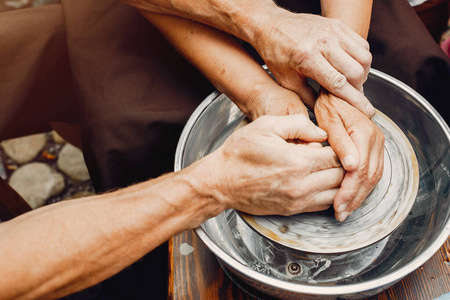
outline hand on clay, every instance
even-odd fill
[[[340,221],[344,221],[353,211],[359,207],[381,178],[384,164],[384,135],[380,129],[366,116],[343,100],[323,90],[322,90],[319,95],[315,108],[315,113],[319,126],[328,132],[329,138],[327,140],[338,156],[344,168],[347,172],[343,180],[334,202],[334,206],[336,213],[336,218]]]
[[[368,99],[361,92],[363,83],[366,81],[372,60],[368,42],[339,20],[308,14],[297,14],[281,9],[278,14],[274,14],[261,21],[260,32],[256,41],[252,43],[280,84],[284,87],[294,91],[299,95],[308,107],[312,108],[316,99],[314,91],[307,83],[307,78],[312,78],[322,86],[331,92],[360,110],[368,116],[372,116],[375,111]]]
[[[333,202],[345,172],[331,147],[322,147],[321,143],[327,139],[326,133],[311,122],[308,117],[302,114],[284,116],[263,116],[246,126],[234,132],[218,150],[212,154],[211,160],[215,162],[213,169],[217,170],[215,185],[212,190],[219,194],[218,198],[225,207],[240,210],[251,214],[260,215],[274,214],[279,215],[290,215],[303,212],[323,210],[331,206]],[[289,143],[285,140],[299,139],[313,143],[309,145]]]

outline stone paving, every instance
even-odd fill
[[[70,144],[60,137],[56,132],[52,132],[42,133],[4,141],[0,145],[0,176],[4,178],[30,205],[33,209],[48,204],[64,200],[77,198],[94,194],[87,169],[85,165],[81,150]]]

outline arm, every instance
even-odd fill
[[[332,204],[344,172],[331,148],[292,144],[285,141],[291,139],[300,139],[312,142],[323,142],[327,135],[302,114],[280,117],[262,117],[236,132],[216,151],[177,173],[173,173],[111,193],[49,205],[0,224],[0,299],[58,298],[98,283],[129,265],[178,232],[196,226],[226,209],[231,208],[255,214],[293,214],[312,209],[323,209]],[[267,186],[274,187],[267,191]],[[300,186],[308,187],[300,190]]]
[[[172,16],[151,13],[142,11],[143,15],[156,26],[159,30],[174,47],[201,72],[205,75],[216,88],[227,95],[249,118],[253,120],[262,115],[279,115],[301,113],[307,114],[306,109],[298,95],[279,86],[270,76],[240,45],[232,36],[213,28],[202,24]]]
[[[322,15],[328,18],[332,18],[340,20],[348,26],[362,37],[366,39],[368,34],[370,24],[373,0],[321,0]]]
[[[372,6],[373,1],[371,0],[354,1],[342,0],[321,0],[322,15],[326,17],[340,20],[355,32],[365,39],[367,39],[370,25]],[[365,67],[363,80],[360,82],[356,82],[352,83],[355,87],[360,88],[367,78],[368,73],[370,68],[370,64],[363,66]]]
[[[368,115],[373,114],[373,108],[368,100],[351,83],[363,80],[365,70],[371,61],[368,43],[346,25],[338,20],[307,14],[296,14],[276,6],[273,1],[267,0],[255,1],[243,0],[122,0],[142,11],[178,16],[206,24],[233,35],[253,45],[282,86],[296,92],[308,106],[313,107],[315,100],[315,93],[307,83],[306,78],[310,77],[329,90],[347,101]],[[342,59],[351,64],[341,64]]]
[[[121,0],[124,2],[142,11],[146,11],[150,13],[155,13],[176,16],[199,22],[211,26],[240,38],[249,42],[255,40],[259,34],[259,24],[263,16],[272,14],[274,10],[280,10],[272,0],[263,0],[259,1],[247,0]]]
[[[348,172],[344,178],[340,189],[336,196],[334,204],[337,219],[343,221],[357,208],[358,208],[380,179],[383,171],[384,135],[378,127],[365,116],[337,97],[322,89],[316,102],[315,111],[319,125],[329,133],[329,143],[336,152]],[[362,37],[367,38],[370,23],[372,0],[355,1],[343,0],[321,0],[322,12],[325,17],[339,19]],[[362,80],[351,83],[360,90],[367,77],[370,65],[365,68]]]

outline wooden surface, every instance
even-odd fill
[[[169,269],[169,299],[187,299],[191,300],[198,299],[255,299],[270,300],[275,299],[250,288],[238,282],[236,284],[224,273],[215,257],[204,245],[192,230],[180,233],[169,241],[169,256],[170,262]],[[431,259],[418,269],[390,288],[379,294],[367,299],[376,300],[394,299],[399,300],[429,300],[434,299],[446,293],[450,293],[450,238]],[[184,243],[191,245],[195,250],[187,255],[180,254],[180,246]],[[237,284],[246,289],[245,293]]]

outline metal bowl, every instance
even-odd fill
[[[379,71],[371,70],[364,89],[366,95],[378,110],[382,112],[397,125],[407,138],[415,153],[419,169],[419,185],[413,206],[401,224],[387,236],[376,242],[361,248],[345,252],[314,253],[290,248],[266,238],[258,233],[245,222],[235,210],[228,210],[216,217],[208,220],[196,229],[196,233],[205,244],[216,256],[221,264],[230,274],[264,293],[283,299],[314,298],[330,298],[343,297],[351,299],[364,298],[378,293],[394,284],[426,262],[443,245],[450,233],[450,129],[442,118],[428,102],[405,84]],[[224,95],[218,92],[214,92],[204,100],[192,115],[185,127],[179,141],[175,159],[175,171],[180,170],[218,148],[244,118],[242,112]]]

